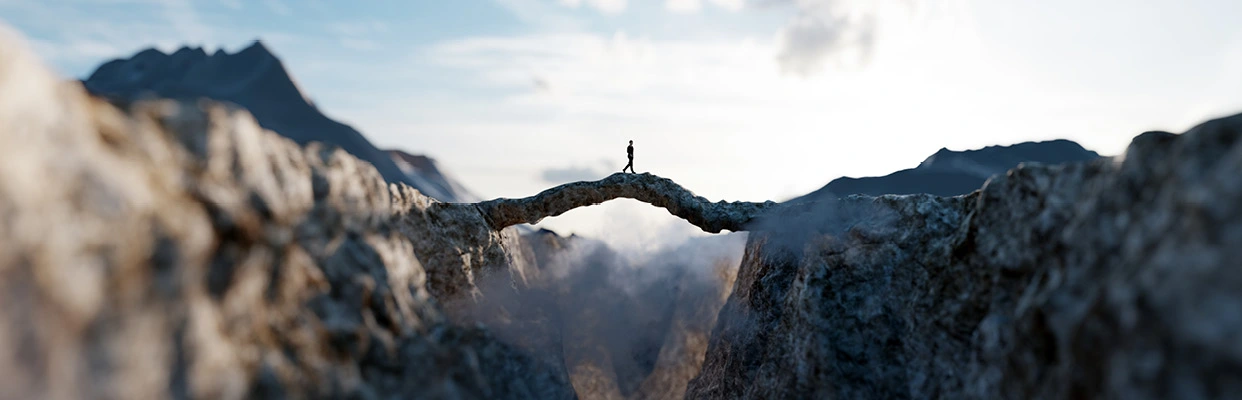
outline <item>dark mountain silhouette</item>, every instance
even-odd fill
[[[1025,162],[1052,164],[1092,160],[1101,156],[1095,152],[1088,150],[1073,141],[1061,139],[1041,142],[1026,142],[1008,146],[990,146],[982,149],[963,151],[954,151],[943,148],[926,159],[915,168],[898,171],[885,176],[857,178],[844,177],[833,180],[820,189],[786,202],[800,202],[856,194],[863,194],[875,196],[886,194],[912,194],[923,193],[941,196],[954,196],[969,193],[980,188],[987,179],[996,174],[1003,173]]]
[[[148,95],[170,98],[206,98],[233,103],[247,109],[263,128],[271,130],[302,144],[315,141],[336,145],[353,155],[372,164],[386,181],[406,183],[442,201],[471,201],[459,198],[463,194],[445,188],[461,188],[456,184],[433,187],[426,185],[427,181],[448,180],[433,167],[437,177],[431,178],[407,175],[388,152],[375,147],[358,130],[327,117],[305,96],[279,59],[260,42],[256,42],[233,55],[220,49],[210,55],[200,48],[184,47],[169,55],[155,49],[142,50],[130,58],[109,61],[98,67],[83,83],[87,90],[99,96],[123,99],[133,99]]]

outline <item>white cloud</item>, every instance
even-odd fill
[[[867,62],[877,44],[886,33],[886,28],[894,22],[909,23],[913,11],[917,10],[920,3],[932,2],[940,0],[774,0],[768,4],[791,7],[795,10],[795,15],[779,33],[781,44],[777,59],[785,72],[807,76],[820,73],[829,65],[861,65]]]
[[[560,4],[573,8],[577,8],[585,4],[590,6],[606,14],[618,14],[625,11],[627,7],[627,0],[560,0]]]

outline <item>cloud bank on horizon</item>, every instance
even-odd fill
[[[0,18],[29,37],[44,58],[66,76],[83,77],[101,62],[153,46],[169,52],[184,44],[234,50],[259,37],[275,51],[316,104],[330,116],[355,126],[378,145],[433,155],[483,197],[531,195],[554,181],[581,178],[623,165],[626,140],[636,140],[636,166],[674,179],[710,199],[749,200],[784,199],[808,192],[839,176],[881,175],[911,166],[941,147],[961,149],[1065,137],[1105,154],[1118,154],[1135,134],[1148,129],[1183,130],[1191,123],[1242,109],[1242,31],[1235,29],[1242,3],[1228,0],[1155,0],[1138,4],[1123,1],[917,0],[474,0],[443,2],[236,1],[140,0],[0,0]],[[590,215],[562,217],[551,224],[629,212],[663,225],[659,210],[611,202]]]

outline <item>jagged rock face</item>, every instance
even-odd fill
[[[388,187],[373,167],[336,148],[313,144],[304,148],[281,136],[262,130],[247,112],[207,101],[148,101],[113,105],[87,96],[78,84],[61,84],[32,60],[23,46],[5,38],[0,58],[0,383],[2,398],[233,398],[248,397],[573,398],[562,372],[480,329],[448,324],[426,287],[427,275],[418,259],[433,239],[410,236],[454,229],[433,224],[459,215],[437,215],[434,202],[403,186]],[[503,237],[481,223],[486,238]]]
[[[690,385],[686,398],[1081,398],[1156,399],[1227,398],[1242,392],[1242,317],[1242,269],[1242,179],[1242,116],[1208,122],[1183,135],[1150,132],[1136,138],[1123,158],[1054,167],[1025,165],[993,179],[978,193],[952,198],[925,196],[848,197],[835,204],[783,210],[752,233],[733,293],[719,317],[702,372]]]
[[[493,230],[473,203],[443,203],[427,197],[405,185],[393,193],[401,204],[409,205],[396,211],[399,222],[395,227],[408,237],[428,273],[428,289],[437,299],[446,300],[462,297],[475,298],[481,295],[475,282],[498,273],[515,288],[524,286],[531,275],[536,273],[528,263],[519,242],[519,233],[513,228]]]

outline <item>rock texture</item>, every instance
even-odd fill
[[[712,203],[670,180],[647,173],[637,174],[617,173],[598,181],[569,183],[546,190],[534,196],[520,199],[498,199],[476,203],[479,209],[494,229],[525,223],[533,224],[547,217],[560,215],[575,208],[588,206],[623,197],[638,200],[666,209],[673,215],[683,219],[707,232],[718,233],[727,230],[736,232],[746,230],[745,226],[765,211],[776,206],[774,202],[755,203],[749,202],[720,202]]]
[[[112,104],[87,96],[80,84],[62,84],[34,61],[23,45],[0,34],[0,175],[0,398],[240,398],[244,397],[469,398],[573,398],[563,371],[481,329],[454,325],[442,314],[433,295],[438,271],[471,271],[481,264],[505,267],[504,234],[488,228],[474,207],[449,208],[402,185],[387,186],[375,168],[334,147],[312,143],[305,147],[260,128],[246,111],[204,100],[155,100]],[[455,259],[435,251],[456,253]]]
[[[990,180],[980,191],[961,197],[908,196],[848,197],[841,200],[786,208],[755,224],[731,298],[721,312],[701,374],[690,383],[686,398],[1015,398],[1199,399],[1236,397],[1242,390],[1242,239],[1242,119],[1242,115],[1207,122],[1182,135],[1154,132],[1137,136],[1123,157],[1062,166],[1025,165]]]

